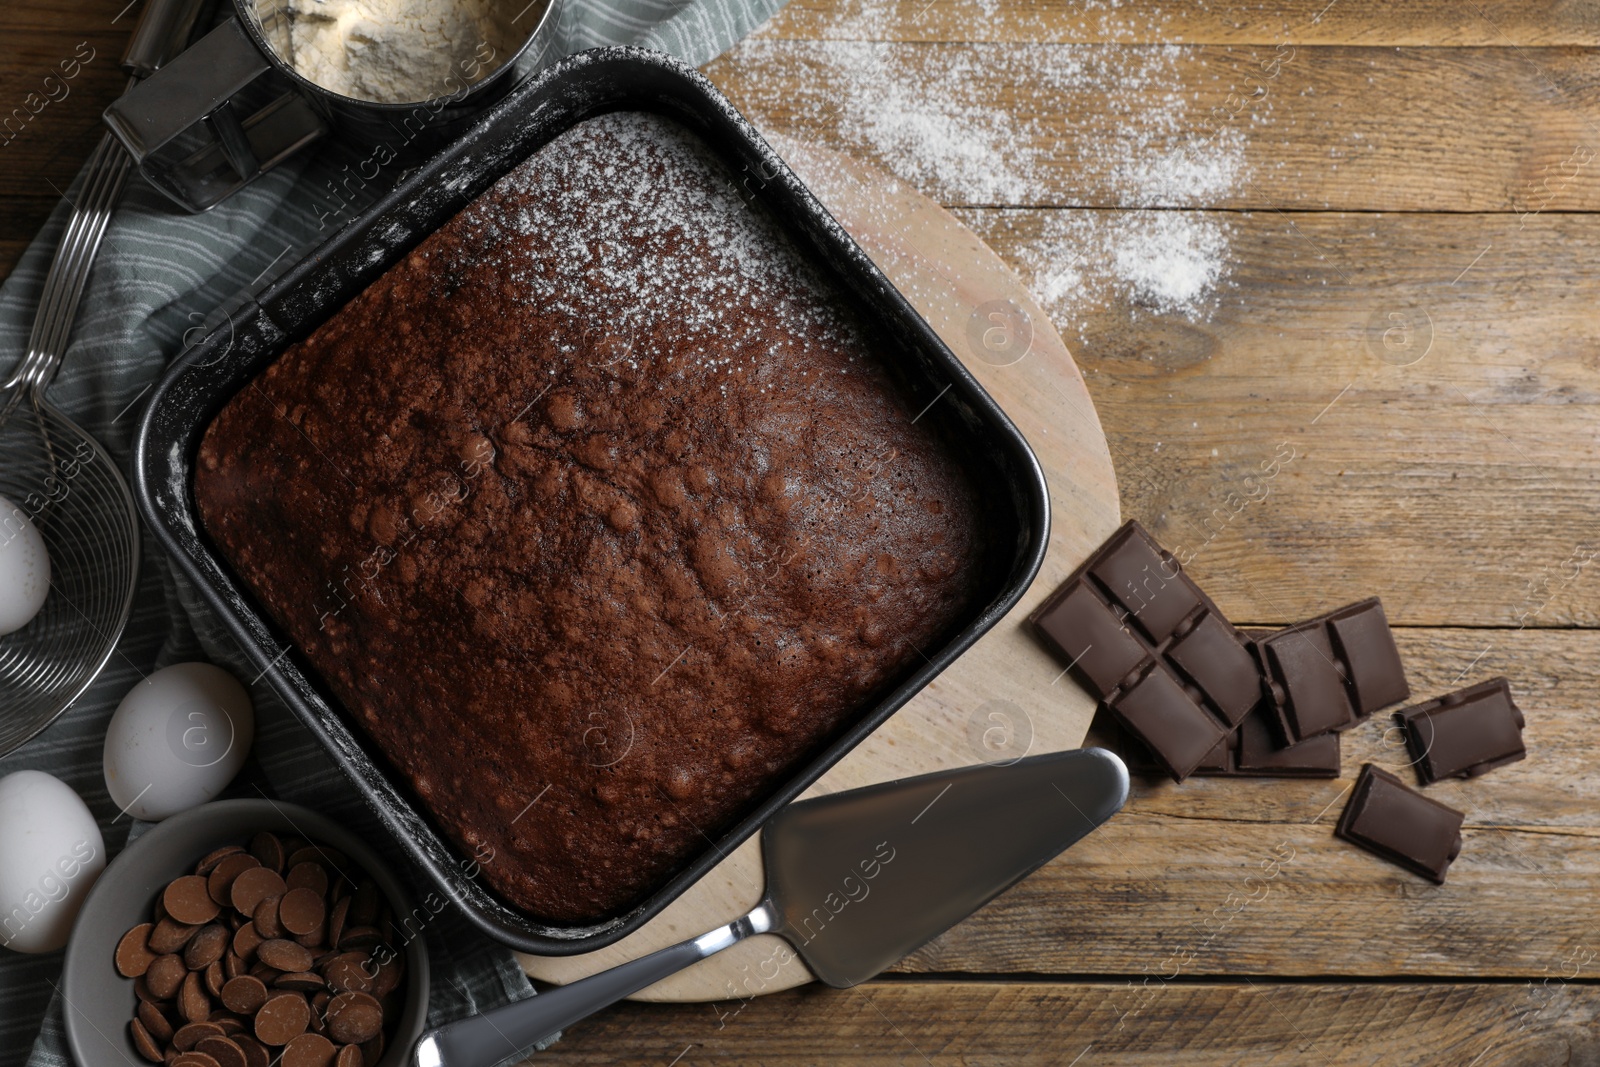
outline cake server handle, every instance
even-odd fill
[[[521,1056],[535,1044],[571,1024],[752,935],[772,931],[778,913],[770,900],[765,900],[745,916],[711,932],[547,992],[450,1023],[423,1034],[413,1049],[411,1067],[490,1067]]]

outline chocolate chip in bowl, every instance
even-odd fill
[[[201,1067],[398,1067],[424,1026],[429,983],[426,950],[415,923],[394,920],[412,914],[402,884],[362,842],[326,818],[301,807],[267,800],[234,800],[208,804],[167,820],[137,839],[112,863],[84,905],[68,946],[63,981],[69,1044],[80,1067],[148,1062]]]

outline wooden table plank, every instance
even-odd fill
[[[1591,215],[1423,215],[1228,213],[1206,216],[1226,228],[1226,273],[1215,302],[1194,315],[1152,313],[1120,279],[1101,234],[1129,220],[1127,212],[967,210],[957,214],[1041,292],[1053,287],[1049,275],[1079,256],[1084,297],[1058,300],[1055,317],[1084,372],[1110,443],[1126,512],[1148,523],[1236,620],[1282,623],[1311,616],[1331,603],[1380,592],[1393,621],[1410,625],[1560,626],[1600,624],[1600,572],[1587,565],[1600,549],[1600,472],[1590,460],[1600,449],[1600,318],[1600,220]],[[1410,349],[1385,347],[1391,312],[1417,323]],[[1292,454],[1269,479],[1261,465]]]
[[[1600,20],[1591,6],[1556,0],[1503,0],[1466,5],[1452,0],[1410,0],[1402,5],[1382,0],[1289,0],[1266,5],[1239,3],[1172,4],[1166,0],[1121,0],[1117,3],[1052,0],[792,0],[754,36],[776,40],[840,39],[1094,43],[1274,44],[1286,38],[1296,44],[1426,45],[1431,47],[1582,45],[1600,44]]]
[[[1600,54],[1580,48],[1404,48],[1300,47],[1266,75],[1273,51],[1245,47],[818,42],[761,40],[745,42],[705,69],[754,122],[863,156],[948,204],[1020,204],[1036,206],[1251,208],[1405,211],[1509,211],[1540,203],[1562,210],[1600,209],[1600,140],[1595,122]],[[1215,135],[1239,173],[1229,181],[1173,181],[1143,203],[1128,174]],[[1564,162],[1583,180],[1559,180]]]
[[[972,1067],[1142,1067],[1314,1064],[1341,1067],[1421,1063],[1499,1067],[1594,1063],[1599,1053],[1600,989],[1564,980],[1574,965],[1552,960],[1552,981],[1547,984],[1211,983],[1104,983],[874,982],[851,990],[809,989],[746,1002],[690,1006],[626,1004],[570,1028],[562,1041],[530,1062],[551,1067],[739,1064],[743,1067],[919,1067],[926,1064],[960,1064]],[[1593,952],[1578,973],[1593,976]]]
[[[1600,759],[1592,711],[1600,702],[1600,631],[1403,630],[1398,643],[1417,698],[1504,673],[1527,719],[1528,759],[1480,778],[1430,785],[1428,794],[1467,813],[1463,849],[1443,886],[1435,886],[1333,837],[1332,830],[1361,763],[1371,761],[1414,781],[1401,740],[1388,716],[1379,716],[1344,735],[1342,779],[1321,781],[1192,779],[1182,784],[1140,779],[1125,810],[1090,838],[900,965],[899,970],[935,973],[1137,974],[1179,966],[1182,975],[1541,977],[1550,960],[1593,940],[1593,901],[1600,890],[1600,781],[1590,770]]]

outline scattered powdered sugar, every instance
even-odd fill
[[[858,347],[857,325],[834,305],[832,289],[763,211],[754,210],[745,198],[764,179],[757,173],[734,174],[723,167],[694,135],[670,120],[628,111],[590,119],[567,132],[501,179],[491,194],[472,203],[461,217],[478,232],[487,256],[504,273],[506,298],[540,308],[568,325],[553,341],[563,357],[599,366],[638,370],[662,360],[691,359],[724,376],[755,379],[758,393],[766,361],[796,355],[806,343],[827,342],[847,350]],[[778,322],[788,330],[764,328],[766,322]]]
[[[1211,117],[1228,92],[1226,82],[1204,90],[1188,88],[1183,64],[1198,62],[1186,46],[890,42],[872,38],[894,36],[896,7],[888,0],[845,0],[815,41],[746,40],[732,53],[740,74],[735,98],[758,124],[783,129],[871,159],[930,196],[950,205],[1054,207],[1039,226],[1006,249],[1060,326],[1081,328],[1084,314],[1116,301],[1132,310],[1199,318],[1209,313],[1228,274],[1233,229],[1224,216],[1203,210],[1231,198],[1250,181],[1243,124],[1263,120],[1262,102],[1241,122],[1219,125]],[[1106,36],[1128,30],[1114,0],[1090,0],[1079,16],[1097,19]],[[1108,205],[1161,211],[1085,210],[1080,204]],[[974,17],[989,0],[975,0]]]

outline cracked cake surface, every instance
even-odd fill
[[[482,863],[483,879],[516,907],[553,922],[590,921],[628,908],[697,854],[906,672],[974,606],[982,551],[980,487],[964,458],[893,380],[868,329],[689,131],[661,117],[626,112],[585,121],[530,156],[240,391],[206,430],[193,490],[206,532],[315,673],[410,785],[445,833]]]

